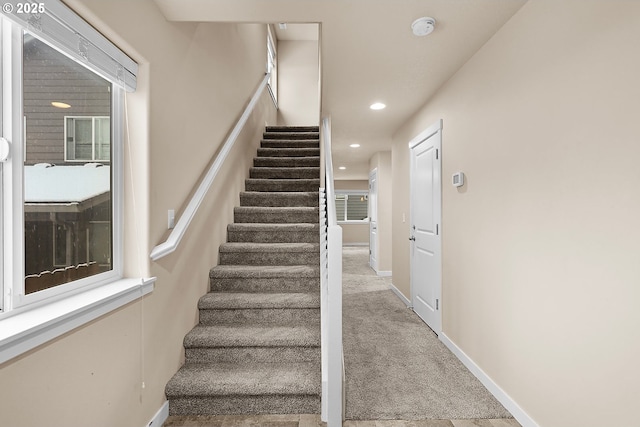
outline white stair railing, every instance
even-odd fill
[[[322,133],[325,165],[325,188],[320,188],[320,244],[321,252],[320,256],[321,270],[321,335],[322,357],[322,388],[321,417],[323,421],[327,422],[327,427],[342,427],[344,400],[344,372],[342,334],[342,228],[337,225],[333,171],[331,152],[331,126],[329,118],[324,118],[322,124]]]

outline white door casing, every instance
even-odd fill
[[[377,226],[378,228],[377,215],[377,169],[373,169],[370,173],[369,178],[369,205],[368,210],[370,222],[370,237],[369,241],[370,249],[370,267],[377,272],[378,270],[378,260],[377,256],[378,250],[378,233]]]
[[[441,330],[441,249],[441,218],[442,214],[441,183],[441,141],[442,121],[441,119],[409,142],[410,154],[410,242],[411,246],[410,261],[411,300],[414,310],[437,335]]]

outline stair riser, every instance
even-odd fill
[[[266,243],[319,243],[319,231],[283,232],[259,231],[228,231],[228,242],[243,242]]]
[[[321,356],[319,347],[221,347],[219,348],[189,348],[185,349],[185,355],[186,363],[235,363],[240,362],[248,364],[255,363],[262,363],[279,362],[283,363],[320,362]]]
[[[270,140],[262,140],[260,146],[263,148],[319,148],[319,140]]]
[[[320,320],[320,308],[303,308],[299,309],[283,308],[281,309],[232,309],[200,310],[200,323],[204,325],[220,325],[224,324],[243,325],[265,324],[278,325],[305,324],[319,324]]]
[[[319,140],[319,132],[265,132],[263,135],[263,139],[289,140]]]
[[[304,181],[300,181],[282,182],[284,181],[271,182],[268,180],[245,180],[245,187],[246,191],[281,192],[317,192],[319,188],[319,180],[313,180],[313,182]]]
[[[289,265],[314,265],[319,264],[319,252],[228,252],[220,252],[220,265],[280,265],[284,266]]]
[[[320,172],[319,168],[250,168],[250,178],[257,179],[320,179]]]
[[[311,149],[313,148],[258,148],[257,153],[258,157],[303,157],[320,156],[320,148]]]
[[[234,215],[234,223],[268,223],[272,224],[281,223],[285,223],[289,224],[296,223],[300,223],[317,224],[319,221],[318,211],[313,211],[289,212],[285,213],[279,212],[248,212],[236,211]]]
[[[313,156],[309,156],[307,157],[258,157],[254,158],[254,166],[257,167],[319,167],[320,162],[319,157]]]
[[[169,408],[169,415],[191,415],[195,414],[208,415],[257,414],[311,414],[320,412],[320,395],[264,395],[262,396],[226,396],[194,397],[177,397],[171,398]]]
[[[308,292],[320,290],[320,278],[308,278],[276,277],[274,278],[210,278],[210,292]]]
[[[240,194],[240,206],[271,207],[318,207],[319,203],[319,196],[317,192],[312,192],[309,194],[284,194],[280,195],[257,193],[250,194],[245,192]]]

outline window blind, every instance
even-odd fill
[[[336,215],[337,221],[344,221],[346,218],[345,213],[346,203],[346,199],[345,195],[336,195],[335,200]]]
[[[368,218],[368,194],[365,192],[360,193],[360,192],[353,191],[348,194],[340,193],[336,194],[335,198],[336,216],[338,221],[361,221]]]
[[[364,195],[349,195],[347,201],[347,221],[358,220],[356,221],[363,220],[368,216],[368,200],[365,199]]]
[[[127,91],[131,92],[135,91],[138,66],[131,58],[59,0],[42,0],[38,2],[28,1],[6,0],[3,4],[3,15],[26,28],[30,33],[42,39],[74,60],[84,65],[113,83],[122,87]]]

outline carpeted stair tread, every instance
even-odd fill
[[[258,148],[257,153],[258,157],[320,157],[320,148]]]
[[[319,179],[320,175],[320,167],[252,167],[250,170],[250,178],[261,179]]]
[[[222,243],[219,249],[221,253],[229,252],[248,253],[283,253],[306,252],[319,252],[319,244],[311,243],[258,243],[238,242]]]
[[[229,224],[227,228],[227,242],[286,243],[292,243],[296,242],[307,243],[319,243],[319,225],[316,218],[316,223],[239,223]]]
[[[253,309],[258,308],[267,309],[278,308],[276,309],[298,308],[320,308],[319,293],[209,293],[201,297],[198,303],[198,308],[202,310],[205,309]]]
[[[313,207],[253,207],[242,206],[234,208],[234,219],[235,223],[285,223],[289,224],[294,223],[311,223],[316,224],[319,220],[319,208]]]
[[[283,132],[319,132],[319,126],[266,126],[266,132],[272,132],[276,133]]]
[[[245,180],[245,187],[246,191],[260,191],[277,192],[281,191],[286,192],[293,192],[298,191],[307,192],[319,190],[319,179],[254,179],[250,178],[250,179]]]
[[[302,167],[306,166],[313,167],[318,167],[320,163],[320,159],[319,154],[311,156],[299,156],[293,157],[271,156],[255,157],[253,163],[255,167]]]
[[[290,139],[303,140],[319,140],[319,132],[283,132],[273,132],[263,132],[263,139],[292,140]]]
[[[279,233],[283,233],[297,231],[308,231],[319,232],[319,223],[234,223],[228,225],[227,229],[234,231],[252,231],[256,232],[265,231],[270,231]]]
[[[219,252],[219,265],[258,265],[263,266],[274,265],[310,265],[319,263],[319,244],[315,243],[265,243],[243,242],[231,242],[220,245]]]
[[[265,139],[260,142],[260,147],[265,148],[319,148],[320,140],[306,140],[284,139]]]
[[[240,193],[240,206],[247,206],[282,207],[319,207],[319,192],[255,192],[247,191]]]
[[[210,270],[210,291],[218,293],[229,292],[275,292],[279,293],[288,292],[317,292],[320,286],[319,263],[315,265],[291,265],[287,266],[279,265],[218,265]]]
[[[320,347],[320,329],[318,325],[263,326],[231,325],[197,325],[185,336],[184,343],[185,348],[209,348],[232,347],[282,347],[286,346],[301,347]]]
[[[253,278],[315,278],[319,277],[319,266],[298,265],[284,266],[262,266],[240,265],[219,265],[212,268],[209,275],[211,279],[238,278],[248,279]]]
[[[231,395],[236,396],[287,395],[320,395],[321,389],[320,367],[315,363],[287,363],[249,364],[245,365],[241,364],[209,363],[197,364],[185,364],[168,383],[166,389],[167,397]]]

